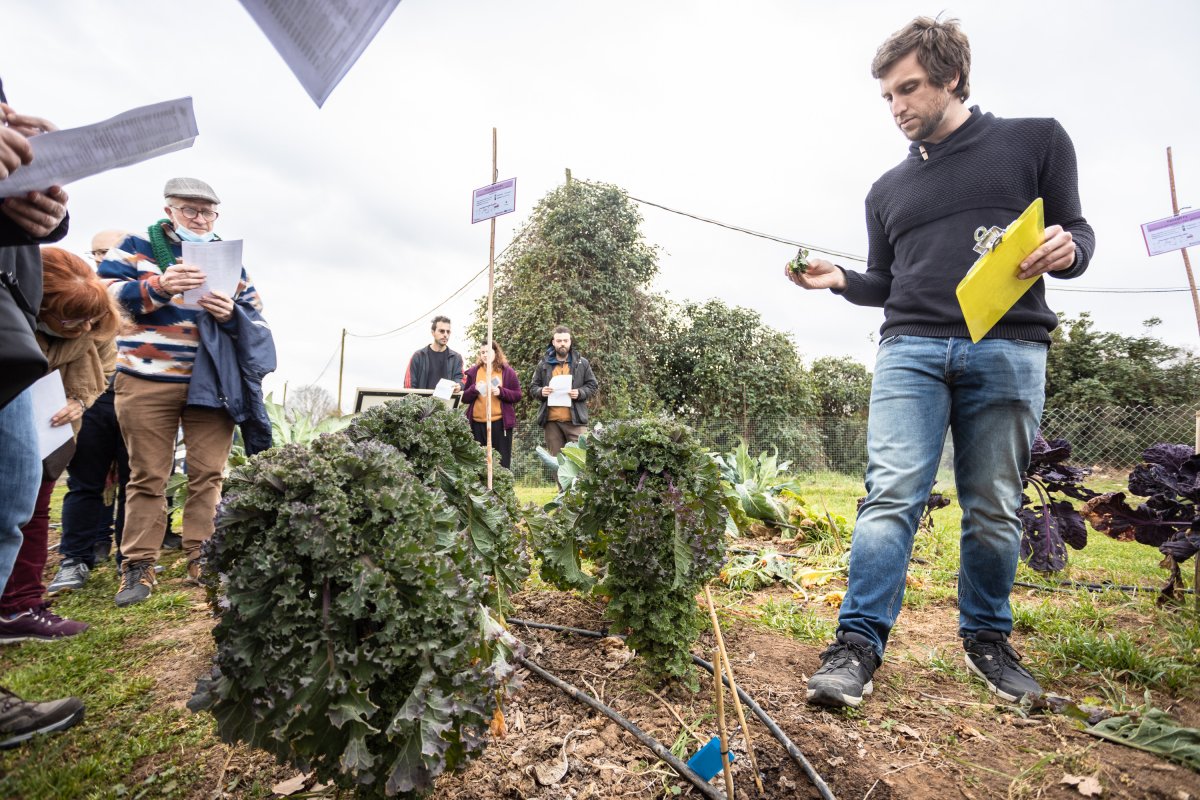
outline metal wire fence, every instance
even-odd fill
[[[1072,445],[1071,464],[1090,467],[1097,472],[1123,472],[1139,462],[1140,452],[1156,442],[1196,444],[1196,409],[1191,407],[1063,407],[1044,410],[1041,432],[1048,438],[1066,438]],[[866,417],[791,417],[750,421],[706,419],[691,423],[704,445],[713,451],[726,452],[736,448],[744,438],[750,453],[776,452],[780,461],[790,462],[792,472],[832,471],[861,477],[866,467]],[[519,425],[514,432],[512,470],[519,483],[536,485],[553,483],[552,474],[535,452],[543,442],[542,430],[535,425]],[[946,443],[942,461],[943,470],[948,470],[952,462],[951,443]]]

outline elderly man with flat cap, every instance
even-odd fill
[[[155,566],[163,540],[167,512],[165,487],[173,468],[176,432],[181,424],[187,449],[188,493],[183,512],[183,547],[188,559],[188,580],[197,582],[200,572],[200,545],[213,534],[215,509],[220,497],[222,475],[231,447],[235,422],[225,409],[188,405],[188,390],[199,345],[201,316],[210,314],[219,326],[231,326],[237,303],[261,309],[259,297],[244,269],[233,297],[214,290],[198,300],[199,309],[183,306],[183,292],[203,286],[206,277],[201,269],[182,261],[182,242],[214,242],[220,199],[209,184],[194,178],[169,179],[164,189],[166,217],[149,226],[146,236],[130,236],[106,253],[98,269],[117,301],[133,320],[131,329],[118,335],[117,374],[115,380],[116,410],[128,454],[130,468],[121,551],[123,558],[120,588],[114,601],[121,607],[147,600],[155,583]]]

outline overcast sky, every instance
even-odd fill
[[[378,334],[416,320],[411,328],[389,337],[347,340],[343,407],[351,407],[354,388],[398,386],[411,351],[426,344],[433,308],[453,317],[455,350],[487,281],[482,277],[454,300],[442,303],[487,264],[488,225],[470,225],[471,190],[491,182],[491,127],[499,128],[500,176],[517,178],[517,212],[498,219],[497,251],[504,249],[537,200],[562,182],[567,167],[579,178],[616,183],[634,196],[756,230],[865,256],[863,199],[873,180],[904,156],[907,144],[892,122],[868,66],[878,44],[915,15],[945,12],[960,18],[973,44],[972,103],[1001,116],[1054,116],[1062,122],[1078,149],[1084,214],[1097,230],[1097,253],[1084,277],[1052,286],[1099,289],[1187,286],[1179,252],[1148,258],[1138,225],[1171,214],[1165,150],[1173,144],[1180,205],[1200,204],[1200,106],[1197,102],[1200,6],[1195,0],[1116,2],[961,2],[931,6],[890,2],[713,1],[404,0],[322,109],[317,108],[236,0],[185,3],[154,0],[9,0],[4,5],[0,74],[12,106],[68,127],[91,123],[132,107],[192,95],[200,133],[194,148],[68,186],[72,224],[65,246],[83,253],[93,232],[110,227],[142,230],[160,217],[166,178],[186,174],[208,180],[223,199],[217,230],[224,238],[244,238],[244,262],[262,294],[281,358],[268,390],[315,382],[336,392],[339,334]],[[828,293],[794,289],[780,273],[795,249],[642,206],[646,239],[660,248],[658,289],[679,300],[715,298],[757,310],[770,326],[792,333],[804,358],[847,354],[871,366],[882,310],[858,308]],[[1165,341],[1192,349],[1200,340],[1187,293],[1108,294],[1053,291],[1051,306],[1072,315],[1090,309],[1099,328],[1139,335],[1144,319],[1158,316]]]

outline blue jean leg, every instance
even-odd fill
[[[31,393],[28,389],[0,410],[0,594],[6,585],[23,540],[21,529],[32,517],[42,475],[42,467],[34,423]]]
[[[77,439],[76,452],[68,467],[67,491],[62,508],[62,535],[60,550],[63,557],[81,561],[95,567],[94,545],[116,538],[119,549],[124,512],[124,487],[129,477],[128,458],[115,411],[113,391],[103,393],[85,413]],[[114,460],[117,465],[118,489],[116,501],[117,519],[114,529],[114,505],[105,505],[104,494],[107,479]]]
[[[868,463],[866,478],[867,497],[858,514],[851,545],[848,589],[839,613],[839,629],[868,637],[881,658],[891,629],[899,613],[916,528],[936,475],[950,414],[951,392],[945,377],[946,340],[917,337],[889,337],[879,347],[872,387],[867,435]]]
[[[1009,597],[1019,552],[1020,527],[1015,515],[1021,492],[1021,477],[1044,402],[1045,346],[1035,343],[988,339],[973,345],[969,340],[902,336],[887,339],[881,344],[873,383],[868,434],[867,499],[859,514],[852,540],[848,591],[839,618],[839,629],[867,636],[881,656],[900,609],[908,563],[920,515],[933,483],[948,426],[955,441],[955,480],[963,513],[960,560],[960,634],[971,635],[982,630],[1011,631]]]
[[[1047,346],[1041,343],[1010,340],[985,340],[974,346],[956,349],[956,400],[952,408],[951,425],[955,455],[955,478],[962,515],[958,593],[960,616],[960,636],[973,637],[981,631],[1012,632],[1012,613],[1009,599],[1017,568],[1022,529],[1016,513],[1020,506],[1023,474],[1029,463],[1031,445],[1043,411]]]

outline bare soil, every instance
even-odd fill
[[[768,712],[839,798],[1078,798],[1084,796],[1062,778],[1096,776],[1107,798],[1200,799],[1200,775],[1150,754],[1108,743],[1082,732],[1065,716],[1024,716],[1013,706],[992,701],[975,683],[929,666],[930,653],[938,652],[947,662],[960,658],[953,603],[933,603],[904,610],[890,645],[889,658],[876,674],[874,695],[856,712],[828,712],[804,704],[806,676],[818,667],[821,646],[799,642],[759,628],[737,616],[724,633],[739,684]],[[619,726],[527,673],[522,688],[506,710],[509,732],[460,773],[439,778],[433,797],[449,800],[481,800],[697,797],[697,793]],[[599,698],[669,747],[684,729],[676,715],[704,740],[717,733],[712,679],[701,670],[698,693],[677,684],[648,685],[636,659],[617,638],[601,640],[554,632],[513,627],[531,659],[564,680]],[[244,746],[231,747],[215,742],[193,754],[205,763],[207,780],[192,786],[191,798],[246,797],[297,774]],[[195,620],[159,635],[176,643],[173,659],[159,659],[150,667],[162,703],[183,704],[212,661],[211,625],[200,590],[195,590]],[[750,734],[764,783],[764,799],[819,797],[806,776],[749,711]],[[516,595],[516,617],[594,630],[605,630],[601,605],[570,594],[538,590]],[[733,736],[737,797],[756,797],[744,732]],[[1156,696],[1185,725],[1200,726],[1200,702],[1187,697],[1168,703]],[[1097,695],[1099,687],[1083,679],[1055,689],[1059,695],[1078,698]],[[1137,614],[1113,614],[1113,628],[1144,626]],[[160,753],[139,764],[138,774],[149,774],[169,755]],[[695,651],[711,661],[712,636],[704,636]],[[778,589],[755,594],[756,601],[791,596]],[[712,783],[723,792],[720,775]]]

